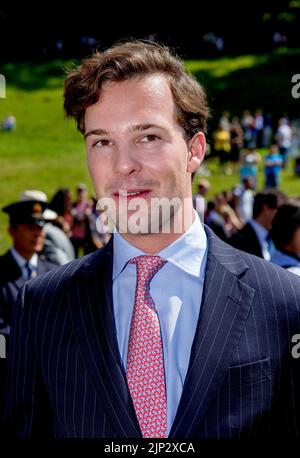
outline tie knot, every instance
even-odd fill
[[[136,264],[137,272],[137,281],[145,285],[149,286],[150,283],[155,274],[160,270],[167,261],[158,256],[145,255],[141,255],[133,258],[128,263]]]

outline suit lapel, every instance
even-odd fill
[[[192,437],[206,413],[210,402],[216,394],[226,374],[232,354],[241,334],[251,306],[254,294],[254,290],[238,278],[248,267],[238,253],[215,236],[212,231],[206,228],[208,239],[208,255],[202,303],[196,331],[191,351],[189,366],[178,410],[169,437]]]
[[[84,264],[73,280],[73,285],[70,289],[70,308],[76,336],[83,360],[92,379],[95,389],[100,397],[118,437],[139,437],[141,434],[135,414],[122,366],[117,343],[113,309],[112,294],[112,237],[109,243],[102,252],[96,252],[88,258],[89,262]]]

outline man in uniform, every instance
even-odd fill
[[[2,210],[9,215],[9,233],[13,242],[11,247],[4,255],[0,256],[0,333],[5,339],[7,348],[7,338],[10,332],[12,310],[17,298],[18,292],[26,281],[52,269],[57,266],[47,260],[39,254],[43,248],[45,236],[43,229],[45,222],[44,212],[47,205],[45,201],[31,199],[29,200],[21,200],[4,207]],[[6,367],[5,359],[0,359],[0,412],[2,408],[2,393]]]

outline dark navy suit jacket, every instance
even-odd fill
[[[188,437],[215,438],[298,436],[300,431],[300,361],[291,356],[292,336],[300,332],[300,278],[261,259],[235,249],[220,240],[210,229],[206,228],[209,249],[201,310],[191,351],[189,366],[177,414],[169,437],[184,438]],[[112,241],[106,247],[34,280],[27,284],[20,295],[12,330],[12,344],[9,361],[7,420],[10,433],[18,437],[132,437],[141,437],[140,430],[122,367],[117,343],[112,300]]]

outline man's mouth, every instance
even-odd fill
[[[130,199],[139,197],[140,198],[146,198],[151,192],[151,190],[147,189],[135,189],[133,190],[120,190],[117,192],[113,193],[113,196],[118,199],[125,199],[130,200]]]

